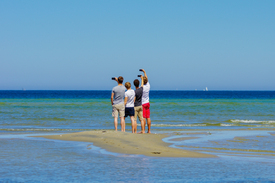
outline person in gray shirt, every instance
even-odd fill
[[[121,131],[124,132],[125,132],[125,118],[124,120],[125,113],[125,109],[124,100],[125,92],[126,88],[125,87],[122,83],[123,83],[123,78],[122,76],[118,76],[120,77],[114,79],[117,81],[118,85],[113,88],[112,91],[111,97],[112,111],[112,116],[114,117],[114,121],[115,131],[117,131],[118,118],[118,114],[121,120]]]

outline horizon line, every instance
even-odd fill
[[[260,89],[256,90],[240,89],[218,89],[210,90],[206,91],[205,89],[199,89],[201,90],[195,89],[187,89],[183,90],[179,89],[154,89],[149,91],[203,91],[207,92],[212,91],[275,91],[275,90],[268,90]],[[28,90],[24,89],[18,90],[20,89],[6,89],[4,90],[0,89],[0,91],[111,91],[111,89],[105,90],[107,89],[91,89],[93,90],[85,89],[34,89]]]

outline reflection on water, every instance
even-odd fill
[[[59,141],[28,137],[25,135],[10,135],[8,136],[0,136],[6,138],[0,138],[0,145],[1,149],[0,154],[1,163],[0,176],[0,182],[10,181],[23,182],[94,182],[112,182],[116,181],[129,182],[180,182],[184,181],[197,182],[212,182],[216,181],[220,182],[229,181],[275,181],[274,169],[275,165],[274,161],[263,161],[260,159],[247,159],[241,156],[236,157],[224,156],[220,156],[220,158],[212,158],[208,159],[202,158],[156,158],[141,156],[130,156],[126,155],[109,153],[99,148],[92,146],[91,143]]]

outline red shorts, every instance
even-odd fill
[[[143,111],[143,118],[150,118],[150,103],[146,103],[142,105]]]

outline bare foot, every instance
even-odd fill
[[[151,133],[149,130],[147,133]]]
[[[145,133],[141,131],[139,132],[137,133],[139,134],[143,134]]]

